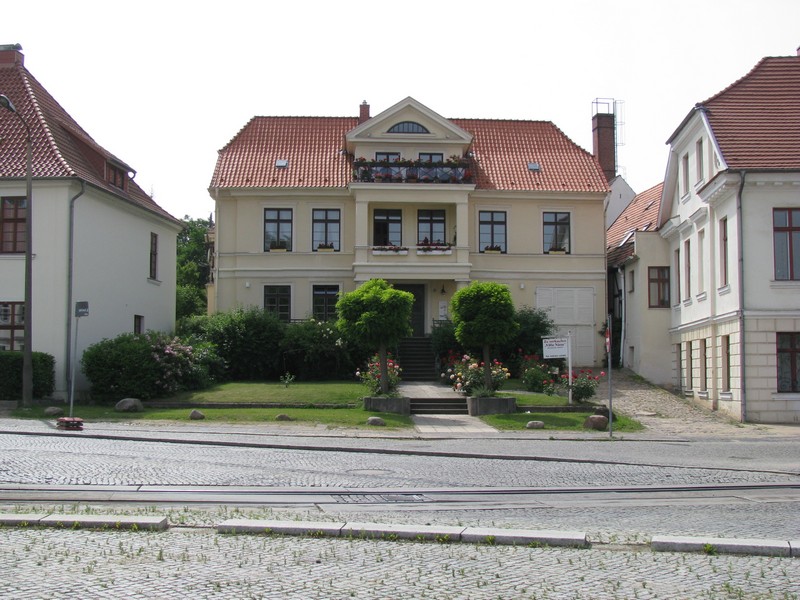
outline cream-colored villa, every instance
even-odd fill
[[[415,295],[412,323],[415,337],[429,334],[436,321],[448,318],[448,304],[454,292],[474,281],[496,281],[509,286],[516,305],[548,309],[561,331],[573,331],[575,364],[596,365],[602,360],[602,338],[596,333],[605,318],[604,200],[609,186],[596,157],[574,144],[552,122],[445,118],[409,97],[371,118],[368,104],[361,104],[359,117],[255,117],[221,150],[209,190],[216,203],[214,278],[208,293],[210,311],[261,305],[286,320],[334,317],[337,293],[350,291],[371,278],[381,278]]]

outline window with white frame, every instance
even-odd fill
[[[789,280],[796,281],[800,280],[800,208],[774,208],[773,213],[774,268],[775,280]]]

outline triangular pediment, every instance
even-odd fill
[[[395,147],[427,145],[459,146],[464,153],[472,141],[472,135],[411,97],[407,98],[362,123],[346,134],[346,143],[348,151],[353,153],[357,147],[370,146],[379,146],[389,144]],[[401,126],[401,124],[412,124],[407,126]]]

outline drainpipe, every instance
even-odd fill
[[[74,211],[75,203],[85,192],[85,182],[79,179],[81,189],[75,196],[70,199],[68,226],[67,290],[66,297],[67,302],[66,319],[66,344],[65,361],[64,365],[66,373],[66,380],[68,393],[72,389],[71,350],[72,346],[71,342],[72,330],[72,309],[73,303],[72,299],[73,283],[74,228]]]
[[[740,174],[740,183],[737,194],[737,220],[738,250],[739,254],[738,261],[739,295],[740,363],[740,384],[741,406],[741,421],[746,423],[747,419],[746,394],[746,374],[745,370],[746,360],[745,317],[744,266],[743,215],[742,206],[742,197],[747,171],[741,169]]]
[[[620,286],[621,292],[620,321],[621,322],[620,329],[619,352],[619,362],[620,368],[625,367],[624,354],[626,331],[626,303],[627,299],[626,280],[626,272],[624,268],[620,270],[618,267],[618,275],[621,273],[622,282]],[[609,372],[612,366],[609,365]],[[613,317],[612,319],[612,328],[613,326]]]

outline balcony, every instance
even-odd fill
[[[353,181],[380,183],[435,184],[469,184],[474,183],[474,171],[469,160],[450,161],[439,163],[434,163],[402,160],[393,162],[383,161],[370,161],[358,159],[353,162]]]

